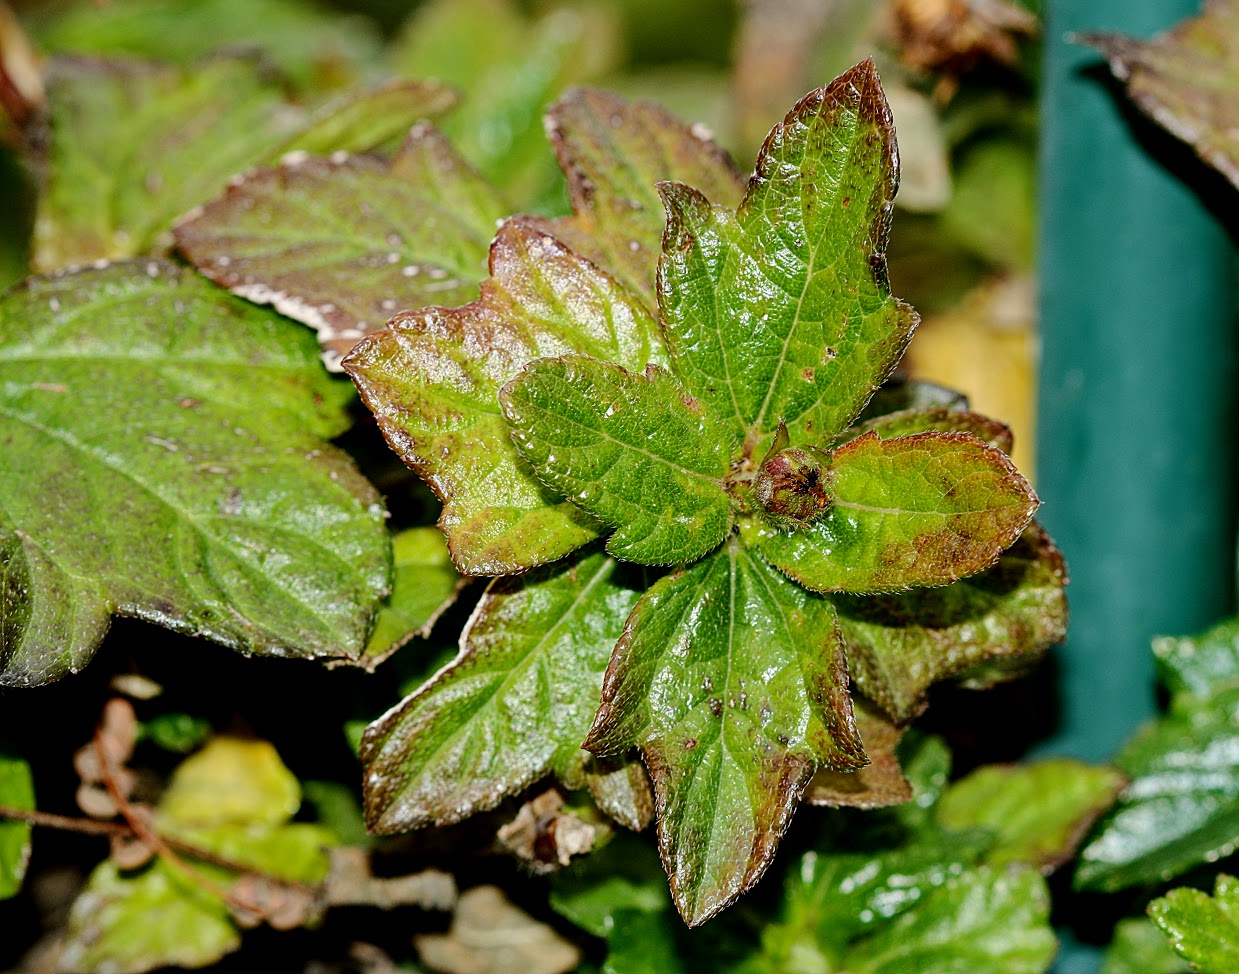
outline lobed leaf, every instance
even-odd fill
[[[331,367],[362,338],[379,329],[399,310],[433,305],[456,306],[474,298],[486,272],[486,258],[496,222],[508,212],[505,204],[432,127],[418,124],[391,160],[349,155],[318,158],[299,153],[288,156],[279,168],[253,171],[232,182],[224,194],[179,223],[174,230],[177,246],[209,278],[248,299],[267,304],[316,329]]]
[[[553,561],[596,537],[602,526],[541,484],[513,445],[497,399],[499,388],[535,358],[579,352],[638,369],[660,354],[655,323],[643,307],[610,277],[531,224],[515,219],[502,226],[490,251],[490,273],[477,301],[458,309],[429,308],[396,316],[385,329],[360,344],[344,363],[392,448],[430,485],[445,504],[439,525],[447,537],[454,563],[463,574],[506,574]]]
[[[567,93],[546,112],[546,128],[559,163],[566,176],[574,216],[552,221],[553,232],[579,252],[605,268],[653,309],[656,302],[655,278],[666,214],[655,184],[668,179],[693,185],[722,205],[733,207],[741,200],[744,182],[729,156],[712,139],[703,125],[688,126],[655,103],[641,101],[631,102],[599,89],[577,88]]]
[[[982,686],[1014,674],[1065,636],[1067,623],[1066,572],[1062,557],[1042,528],[1034,521],[991,569],[948,586],[892,595],[836,596],[834,600],[849,649],[849,660],[859,689],[895,719],[906,723],[923,708],[925,692],[934,684],[951,676]]]
[[[0,901],[13,896],[21,889],[31,851],[31,825],[25,822],[0,818]],[[34,808],[34,786],[30,767],[4,741],[0,741],[0,805],[27,810]]]
[[[1085,34],[1079,38],[1105,55],[1115,76],[1126,85],[1127,93],[1137,106],[1160,125],[1192,146],[1200,157],[1239,187],[1239,117],[1234,106],[1234,95],[1239,85],[1239,5],[1232,0],[1207,0],[1202,15],[1184,20],[1170,30],[1149,41],[1109,33]]]
[[[1205,974],[1227,974],[1239,968],[1239,881],[1224,874],[1217,877],[1213,896],[1192,888],[1174,889],[1149,905],[1148,913],[1169,939],[1173,950],[1192,964],[1192,970]]]
[[[323,375],[309,336],[270,313],[252,307],[171,265],[153,262],[115,265],[52,278],[33,278],[0,299],[0,440],[6,444],[6,463],[0,478],[0,561],[15,596],[0,646],[0,681],[15,686],[48,682],[84,665],[105,633],[111,613],[134,615],[250,652],[308,657],[358,655],[378,601],[387,591],[390,554],[380,499],[344,454],[322,440],[343,430],[348,391]]]
[[[944,828],[959,831],[980,827],[996,834],[996,844],[989,849],[984,860],[995,867],[1024,862],[1047,874],[1069,860],[1095,820],[1110,806],[1127,780],[1113,769],[1063,758],[1041,760],[1025,765],[986,765],[950,786],[938,804],[937,819]]]
[[[659,269],[659,299],[674,367],[692,394],[732,418],[737,432],[768,438],[782,420],[800,442],[828,442],[858,414],[900,357],[917,322],[916,313],[890,295],[884,254],[898,176],[893,123],[872,61],[866,61],[806,96],[767,137],[746,195],[734,216],[695,190],[674,184],[662,188],[669,219]]]
[[[733,537],[724,547],[690,567],[655,583],[632,611],[605,677],[601,706],[584,747],[602,755],[639,745],[655,785],[659,843],[676,905],[691,927],[704,922],[757,882],[774,855],[779,840],[816,765],[855,770],[867,760],[853,718],[842,641],[832,607],[755,560]]]
[[[490,808],[551,772],[572,789],[591,783],[602,772],[582,746],[596,706],[604,673],[616,636],[640,594],[623,568],[600,552],[568,563],[540,569],[514,579],[493,581],[462,635],[461,655],[403,702],[366,729],[362,744],[367,822],[372,830],[385,833],[454,822]],[[649,822],[634,799],[627,823],[642,827]]]
[[[666,371],[651,364],[642,375],[580,355],[534,361],[501,390],[500,400],[518,450],[544,482],[593,516],[617,529],[607,542],[607,550],[615,556],[645,564],[662,565],[694,561],[718,545],[731,528],[731,501],[722,481],[730,466],[732,448],[726,428]]]
[[[815,591],[861,593],[896,592],[915,587],[944,585],[991,567],[1027,526],[1039,502],[1030,487],[1004,454],[966,433],[925,433],[885,440],[871,432],[834,450],[831,467],[833,506],[806,529],[787,533],[754,518],[740,524],[747,544],[796,581]]]
[[[446,110],[454,96],[440,86],[406,83],[366,96],[348,98],[311,117],[290,107],[273,79],[263,76],[252,59],[217,58],[191,71],[141,62],[59,58],[50,64],[47,85],[50,144],[47,183],[39,199],[32,260],[35,270],[48,271],[102,259],[128,258],[166,246],[165,236],[177,216],[220,193],[231,176],[249,167],[273,161],[304,137],[319,151],[364,151],[420,118]],[[337,112],[348,118],[348,125],[333,119]]]

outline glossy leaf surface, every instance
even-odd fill
[[[0,679],[13,686],[43,683],[82,667],[91,656],[113,613],[134,615],[251,652],[309,657],[359,655],[377,602],[387,591],[390,554],[381,501],[345,455],[322,440],[343,430],[348,390],[322,373],[310,335],[271,314],[248,305],[171,265],[145,261],[28,282],[0,299],[0,436],[6,444],[0,495],[0,561],[10,581],[12,603],[0,648]]]
[[[834,598],[848,645],[853,674],[862,692],[882,706],[895,720],[908,721],[922,708],[925,691],[934,683],[955,676],[984,685],[1019,670],[1065,636],[1067,620],[1066,571],[1061,555],[1040,526],[1034,522],[991,569],[949,586],[900,594]]]
[[[620,558],[645,564],[664,565],[695,560],[717,546],[731,527],[731,501],[722,483],[731,461],[732,441],[722,423],[663,369],[651,365],[643,375],[581,355],[534,361],[502,389],[500,400],[518,449],[543,481],[593,516],[617,529],[607,542],[608,551]]]
[[[862,593],[895,592],[922,586],[944,585],[990,567],[1027,526],[1038,503],[1034,493],[1005,455],[970,435],[926,433],[884,441],[872,433],[845,444],[832,454],[831,479],[832,507],[803,531],[783,532],[755,520],[741,525],[747,542],[774,565],[805,586],[817,591]]]
[[[1189,18],[1150,42],[1115,34],[1088,34],[1080,38],[1105,54],[1115,75],[1126,85],[1128,95],[1150,118],[1193,147],[1202,159],[1239,187],[1239,115],[1235,108],[1235,94],[1239,89],[1239,5],[1233,0],[1208,0],[1200,17]]]
[[[983,971],[995,974],[1040,974],[1046,970],[1058,947],[1049,925],[1049,893],[1042,878],[1033,870],[1009,872],[985,868],[951,879],[894,922],[848,952],[847,969],[862,974],[954,974],[965,971]]]
[[[344,363],[392,447],[432,487],[445,504],[440,521],[456,565],[464,574],[505,574],[553,561],[598,535],[599,523],[545,487],[517,452],[500,411],[498,390],[532,359],[577,351],[639,370],[660,353],[654,320],[620,285],[537,228],[518,220],[505,223],[490,250],[490,276],[476,302],[457,309],[428,308],[398,316],[387,329],[362,343]]]
[[[855,769],[866,762],[847,691],[847,673],[838,626],[830,603],[799,588],[755,559],[734,539],[707,558],[651,587],[634,609],[607,672],[599,712],[586,746],[600,754],[640,745],[655,786],[660,847],[677,907],[690,925],[701,924],[754,884],[767,866],[816,765]]]
[[[1075,884],[1086,889],[1113,890],[1140,884],[1151,884],[1173,878],[1201,862],[1211,862],[1234,851],[1239,798],[1239,655],[1234,648],[1234,624],[1228,621],[1197,637],[1159,640],[1156,645],[1160,668],[1173,692],[1169,713],[1145,725],[1126,745],[1115,762],[1132,780],[1081,854]]]
[[[326,158],[293,153],[277,168],[253,171],[233,182],[221,196],[175,227],[176,244],[205,275],[242,296],[269,305],[315,329],[331,363],[337,363],[361,338],[381,328],[397,311],[429,305],[456,306],[475,298],[486,271],[486,258],[496,223],[508,209],[486,182],[477,176],[437,132],[419,123],[389,163],[370,156],[343,155]]]
[[[493,582],[463,633],[461,654],[415,693],[367,729],[360,756],[366,768],[365,793],[368,825],[375,831],[394,832],[425,825],[455,822],[494,805],[551,772],[571,788],[582,787],[598,772],[594,760],[581,748],[596,708],[603,675],[618,633],[640,594],[640,581],[600,552],[573,562],[544,568],[514,579]]]
[[[1092,823],[1107,809],[1126,782],[1123,776],[1111,768],[1090,765],[1066,758],[1041,760],[1024,765],[993,765],[981,767],[948,788],[937,808],[937,819],[943,827],[957,832],[979,827],[995,834],[996,842],[986,853],[986,862],[999,868],[1012,863],[1025,863],[1048,873],[1069,860]]]
[[[659,271],[659,297],[674,367],[692,393],[730,418],[738,434],[768,435],[784,420],[795,442],[828,442],[858,414],[901,355],[917,321],[915,313],[890,296],[884,252],[898,176],[892,119],[872,62],[867,61],[805,97],[768,136],[746,195],[735,215],[686,185],[663,187],[669,221]]]
[[[1190,962],[1193,970],[1205,974],[1227,974],[1239,969],[1239,880],[1224,874],[1217,878],[1212,898],[1203,891],[1189,888],[1175,889],[1149,905],[1149,914],[1169,939],[1173,950]]]

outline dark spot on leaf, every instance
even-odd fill
[[[851,202],[850,196],[843,196],[841,203],[844,208],[849,207]]]
[[[722,701],[717,698],[711,698],[709,701],[709,707],[713,716],[720,717],[722,713]]]
[[[684,741],[683,748],[686,751],[690,751],[696,748],[698,741],[692,737]]]
[[[807,367],[802,370],[801,374],[804,381],[809,382],[813,382],[815,375],[815,370],[811,367]]]

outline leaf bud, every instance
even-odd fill
[[[806,524],[822,514],[831,506],[829,457],[818,449],[787,446],[786,434],[782,426],[773,446],[762,462],[754,482],[754,494],[759,504],[777,520]]]

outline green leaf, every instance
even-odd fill
[[[729,431],[666,371],[651,364],[643,375],[580,355],[534,361],[501,390],[500,400],[518,449],[543,481],[589,513],[617,529],[607,543],[608,552],[630,561],[659,565],[694,561],[716,547],[731,528],[731,501],[723,483],[734,449]]]
[[[1200,157],[1239,187],[1239,118],[1235,110],[1235,94],[1239,87],[1239,6],[1231,0],[1208,0],[1201,16],[1185,20],[1149,42],[1115,34],[1085,34],[1078,39],[1100,50],[1136,105],[1162,127],[1192,146]]]
[[[156,715],[149,720],[141,721],[138,727],[138,739],[150,741],[162,749],[181,754],[187,754],[199,748],[212,733],[212,726],[208,720],[185,713],[174,712]]]
[[[594,936],[610,938],[621,915],[638,913],[655,914],[667,911],[671,905],[664,875],[654,851],[645,839],[618,832],[604,845],[551,876],[550,906],[559,914]]]
[[[898,371],[878,389],[857,419],[858,424],[866,423],[888,414],[897,412],[931,410],[939,408],[968,411],[969,406],[967,397],[957,391],[933,383],[908,378],[906,374]]]
[[[368,728],[362,744],[367,822],[372,831],[386,833],[455,822],[492,807],[551,772],[572,788],[582,787],[596,773],[590,755],[581,748],[595,710],[606,665],[619,631],[639,595],[623,568],[599,552],[580,559],[491,584],[463,634],[461,655],[433,679]]]
[[[231,921],[225,901],[158,858],[136,875],[123,873],[109,860],[97,867],[71,909],[63,950],[59,958],[60,969],[88,974],[136,974],[170,965],[202,968],[240,947],[240,933]]]
[[[893,125],[873,63],[866,61],[806,96],[768,136],[747,193],[735,216],[684,185],[662,187],[669,219],[659,271],[659,296],[673,365],[691,393],[731,419],[737,433],[768,437],[783,420],[797,442],[828,442],[858,414],[901,355],[917,322],[916,313],[890,295],[884,253],[898,175]]]
[[[858,424],[845,434],[849,440],[872,431],[885,440],[925,432],[958,433],[969,433],[1003,453],[1010,454],[1013,446],[1013,438],[1010,428],[1001,422],[963,408],[942,405],[892,411]]]
[[[324,376],[309,334],[172,266],[151,260],[29,281],[0,299],[0,438],[7,454],[0,487],[0,560],[19,598],[0,636],[0,681],[13,686],[46,683],[86,664],[115,612],[140,617],[251,652],[308,657],[359,655],[376,605],[387,589],[389,549],[380,499],[344,454],[322,440],[345,429],[348,389]]]
[[[951,879],[910,910],[848,952],[844,968],[857,974],[962,974],[1040,974],[1048,968],[1056,951],[1056,941],[1049,925],[1049,895],[1043,879],[1033,870],[1007,872],[985,868]]]
[[[212,738],[204,748],[181,763],[174,772],[155,812],[154,823],[161,834],[175,837],[228,860],[287,881],[311,884],[321,883],[330,868],[325,849],[337,843],[334,834],[320,825],[289,822],[301,805],[301,786],[268,741],[221,737]],[[214,865],[211,877],[218,873],[220,881],[227,884],[235,875]]]
[[[394,570],[392,592],[379,611],[363,657],[363,664],[371,670],[414,637],[427,637],[441,614],[454,603],[463,582],[453,566],[442,534],[434,527],[416,527],[401,532],[393,537]]]
[[[449,106],[453,97],[440,86],[409,84],[383,90],[372,102],[352,97],[313,117],[291,108],[279,87],[250,60],[218,58],[189,71],[143,63],[63,59],[53,61],[48,74],[48,114],[51,136],[48,179],[37,210],[33,266],[41,272],[97,260],[131,257],[164,247],[173,221],[194,206],[219,194],[233,175],[252,166],[272,162],[305,136],[317,150],[360,151],[375,147],[370,136],[385,141],[395,130]],[[336,111],[345,116],[332,123]]]
[[[1148,913],[1170,940],[1173,949],[1192,964],[1192,969],[1203,974],[1230,974],[1239,969],[1239,881],[1225,874],[1217,877],[1213,898],[1199,890],[1188,888],[1172,889],[1166,896],[1151,903]]]
[[[980,768],[947,789],[938,806],[937,819],[944,828],[957,831],[980,827],[995,834],[997,842],[986,855],[986,862],[997,867],[1022,862],[1048,873],[1068,861],[1094,821],[1109,807],[1127,780],[1112,768],[1088,765],[1068,758],[1042,760],[1023,765],[991,765]]]
[[[598,715],[585,747],[604,754],[639,744],[655,785],[660,849],[677,906],[690,927],[704,922],[757,882],[770,860],[816,765],[855,770],[866,761],[853,719],[841,636],[831,604],[793,584],[752,557],[733,537],[724,547],[698,563],[653,585],[633,610],[608,669]]]
[[[172,776],[159,804],[159,817],[166,823],[181,826],[208,825],[272,826],[284,823],[296,813],[301,801],[300,785],[268,742],[216,736],[203,749],[181,763]]]
[[[818,770],[804,792],[803,799],[806,803],[832,807],[848,807],[872,809],[902,804],[913,799],[913,785],[903,773],[896,751],[904,729],[893,724],[864,701],[854,699],[854,717],[869,764],[855,771]]]
[[[179,0],[124,0],[103,5],[88,3],[54,6],[49,15],[40,9],[29,10],[31,31],[45,49],[55,52],[134,55],[187,65],[219,49],[258,48],[303,88],[339,82],[355,74],[378,54],[378,34],[370,20],[295,0],[198,0],[188,5]]]
[[[653,102],[630,102],[607,92],[575,88],[547,110],[547,130],[560,165],[567,177],[574,216],[554,221],[552,230],[576,250],[606,269],[653,308],[656,302],[655,276],[666,220],[656,183],[669,179],[695,187],[719,204],[734,208],[740,202],[745,182],[729,157],[699,124],[690,127]]]
[[[762,963],[754,966],[758,971],[787,972],[798,970],[852,970],[841,965],[846,948],[857,940],[886,928],[895,918],[916,906],[937,888],[965,871],[985,848],[986,840],[977,834],[956,836],[941,832],[932,839],[872,852],[815,851],[804,854],[787,874],[780,921],[767,928],[762,937]]]
[[[455,85],[467,94],[463,106],[446,123],[447,134],[486,175],[518,200],[541,203],[556,184],[554,168],[543,141],[542,114],[545,106],[568,84],[596,77],[612,65],[616,52],[609,48],[608,38],[616,36],[615,26],[602,10],[582,4],[562,5],[530,19],[512,0],[437,0],[423,5],[407,22],[388,57],[396,72],[413,77],[435,77]]]
[[[871,432],[833,451],[831,467],[832,507],[805,529],[787,533],[755,518],[740,522],[746,542],[791,578],[816,591],[862,593],[895,592],[921,586],[944,585],[991,567],[1027,526],[1039,502],[1028,484],[1003,453],[964,433],[924,433],[885,441]]]
[[[949,586],[894,595],[838,596],[834,599],[849,648],[849,658],[858,687],[897,720],[906,722],[922,709],[927,688],[944,678],[953,677],[981,686],[1016,673],[1066,634],[1066,570],[1062,557],[1042,528],[1034,522],[993,568]]]
[[[526,221],[512,220],[501,228],[491,248],[491,273],[477,302],[457,309],[428,308],[396,316],[387,328],[361,343],[344,363],[394,450],[428,482],[445,504],[440,521],[456,567],[464,574],[507,574],[556,560],[598,535],[600,524],[541,484],[514,447],[497,398],[500,387],[534,359],[577,351],[636,370],[661,354],[654,319],[621,285]]]
[[[1239,683],[1239,618],[1227,620],[1199,635],[1192,637],[1161,637],[1153,641],[1153,649],[1157,662],[1159,677],[1176,698],[1189,696],[1206,699]]]
[[[430,305],[455,306],[473,299],[486,273],[486,258],[496,222],[508,209],[486,182],[476,175],[436,131],[419,123],[389,163],[369,156],[288,156],[280,167],[250,172],[232,183],[223,195],[175,227],[176,244],[205,275],[248,299],[274,305],[278,310],[316,329],[331,362],[336,362],[363,337],[379,329],[399,310]]]
[[[1105,955],[1100,974],[1190,974],[1191,966],[1175,953],[1160,930],[1150,920],[1143,918],[1133,918],[1120,921],[1116,926],[1113,940]]]
[[[1145,726],[1128,742],[1115,763],[1132,781],[1082,851],[1074,882],[1081,888],[1108,891],[1169,880],[1199,863],[1213,861],[1234,851],[1236,818],[1239,814],[1239,687],[1229,687],[1207,701],[1180,696],[1168,715]]]
[[[25,822],[0,818],[0,900],[14,896],[21,888],[31,850],[31,826]],[[4,742],[0,740],[0,804],[13,808],[30,810],[35,807],[34,787],[30,767]]]
[[[608,938],[609,949],[601,974],[683,974],[687,970],[677,951],[674,936],[673,917],[661,912],[655,913],[629,911],[616,914],[613,931]]]

